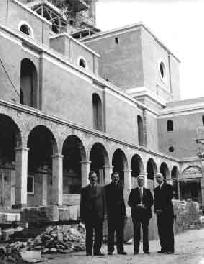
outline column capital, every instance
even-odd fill
[[[103,165],[104,169],[113,169],[114,166],[108,165],[104,165],[104,167]]]
[[[15,151],[29,151],[30,149],[31,148],[23,147],[17,147],[16,146]]]
[[[63,158],[65,156],[60,153],[56,153],[52,155],[52,158]]]
[[[145,172],[141,172],[141,174],[140,172],[138,176],[142,176],[146,177],[147,175],[147,173]]]
[[[130,169],[126,169],[128,170],[123,170],[124,173],[131,173],[133,171]]]
[[[86,164],[84,165],[88,164],[87,165],[92,163],[90,162],[92,161],[80,161],[81,164]]]

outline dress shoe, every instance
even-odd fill
[[[158,251],[156,252],[158,253],[166,253],[166,251],[162,250]]]
[[[167,251],[164,253],[169,254],[174,254],[174,251]]]
[[[94,253],[94,256],[104,256],[106,255],[101,252],[96,252],[98,253]]]
[[[92,254],[87,252],[86,255],[87,256],[92,256]]]
[[[144,254],[149,254],[151,252],[147,251],[144,251]]]
[[[122,251],[117,253],[120,255],[126,255],[128,254],[124,251]]]
[[[112,256],[113,254],[113,252],[107,252],[109,253],[107,254]]]

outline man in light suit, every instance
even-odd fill
[[[124,250],[123,245],[123,235],[124,223],[126,215],[126,209],[123,196],[123,187],[119,181],[119,176],[118,172],[113,172],[111,176],[112,182],[109,184],[105,186],[106,205],[107,209],[108,223],[108,255],[113,255],[114,247],[114,233],[116,233],[116,242],[117,250],[118,254],[125,255],[127,254]]]
[[[174,216],[172,198],[173,200],[173,187],[169,184],[165,183],[164,180],[163,176],[160,172],[156,176],[156,180],[158,184],[158,185],[154,190],[154,210],[157,215],[157,223],[158,231],[160,239],[160,243],[161,249],[158,253],[165,253],[170,254],[174,253],[174,234],[173,230]]]
[[[141,228],[142,226],[143,236],[143,252],[147,254],[149,253],[149,229],[148,231],[149,224],[149,220],[152,216],[152,210],[151,208],[153,204],[153,198],[150,190],[146,188],[144,188],[144,177],[140,175],[140,176],[137,177],[138,187],[135,187],[137,188],[131,190],[128,203],[131,208],[131,215],[134,227],[134,254],[138,254],[139,253],[139,249],[140,237]]]
[[[85,222],[86,236],[86,255],[90,257],[93,253],[96,256],[105,256],[100,250],[102,243],[102,238],[103,234],[102,229],[104,217],[105,207],[105,201],[104,188],[97,184],[98,177],[94,171],[90,171],[89,176],[90,184],[84,187],[81,192],[80,211],[80,216],[82,221]],[[93,244],[93,230],[95,232],[94,247]]]

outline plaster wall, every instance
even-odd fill
[[[141,42],[141,33],[139,29],[134,31],[121,33],[119,32],[106,36],[102,38],[92,40],[85,42],[86,45],[95,51],[99,53],[101,57],[99,60],[99,73],[101,77],[108,80],[116,85],[122,89],[133,88],[137,86],[143,86],[144,82],[143,81],[142,51]]]
[[[7,39],[1,35],[2,31],[0,31],[0,44],[1,42],[0,51],[0,55],[2,63],[1,65],[0,63],[0,81],[1,85],[0,94],[0,98],[6,100],[11,101],[20,102],[20,68],[21,62],[24,58],[28,58],[29,59],[33,62],[36,68],[37,72],[39,72],[39,58],[37,53],[32,52],[24,46],[23,46],[21,41],[17,41],[18,45],[15,44],[17,43],[8,39]]]
[[[2,24],[11,29],[19,33],[19,28],[19,24],[22,22],[26,22],[31,28],[33,32],[33,38],[36,42],[45,44],[45,45],[49,46],[49,33],[50,27],[48,23],[25,8],[24,8],[17,2],[13,0],[1,0],[0,3],[0,24]],[[23,33],[20,33],[21,34],[25,37],[26,36],[29,40],[29,37],[32,41],[32,37],[28,36]]]
[[[142,31],[142,54],[143,58],[144,80],[144,86],[153,92],[165,99],[168,100],[170,99],[170,78],[169,69],[168,52],[156,42],[152,35],[143,28]],[[160,69],[160,63],[163,62],[165,66],[165,73],[166,77],[163,79],[161,78]]]
[[[98,71],[98,57],[93,53],[84,47],[82,46],[71,38],[66,35],[60,35],[55,38],[51,38],[50,41],[50,47],[62,54],[68,59],[68,61],[77,66],[79,66],[79,62],[80,58],[84,59],[86,63],[86,67],[85,71],[88,71],[93,73],[97,73]]]
[[[162,117],[158,119],[158,129],[159,147],[159,151],[173,156],[179,158],[196,157],[198,150],[198,144],[196,143],[197,133],[197,128],[203,126],[202,119],[203,114],[204,116],[204,111],[199,113],[195,113],[184,115],[171,115],[167,117]],[[167,132],[167,120],[173,120],[174,130]],[[174,146],[174,152],[169,152],[169,147]]]

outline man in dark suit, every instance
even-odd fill
[[[166,253],[170,254],[174,253],[174,235],[173,228],[174,216],[172,200],[173,196],[173,187],[169,184],[165,183],[164,180],[163,176],[160,172],[156,176],[156,180],[159,185],[154,189],[154,210],[157,215],[157,221],[158,231],[160,239],[161,250],[157,252],[160,253]]]
[[[114,235],[116,232],[116,242],[117,250],[118,254],[126,255],[126,253],[123,248],[123,236],[124,220],[126,216],[126,209],[123,197],[123,188],[121,184],[119,182],[119,176],[118,172],[114,172],[111,176],[112,182],[109,184],[105,186],[106,205],[107,209],[108,223],[108,255],[112,255],[114,250]]]
[[[105,205],[105,201],[104,188],[97,184],[97,176],[95,172],[91,171],[89,175],[90,184],[83,188],[82,189],[81,193],[80,210],[80,216],[82,221],[85,222],[86,236],[86,255],[91,257],[92,253],[96,256],[102,256],[104,255],[100,250],[102,243],[102,229],[104,217]],[[93,229],[95,233],[94,246],[93,245]],[[93,248],[93,253],[92,250],[92,246]]]
[[[152,212],[151,208],[153,204],[153,198],[150,190],[146,188],[144,188],[144,177],[142,176],[138,176],[137,179],[138,185],[139,186],[134,189],[131,190],[128,203],[131,208],[131,215],[134,227],[134,254],[138,254],[139,252],[140,234],[141,230],[141,226],[142,226],[143,236],[143,252],[148,254],[149,252],[149,229],[148,231],[149,224],[149,220],[152,216]]]

